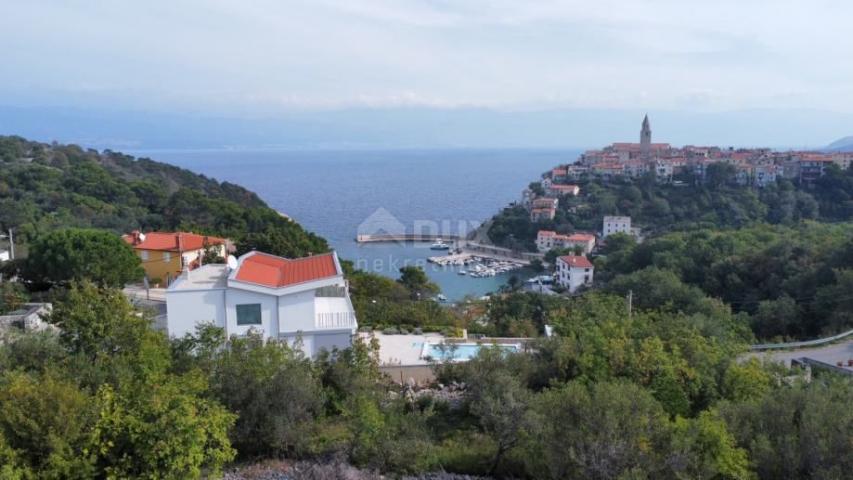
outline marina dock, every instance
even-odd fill
[[[456,242],[465,241],[465,238],[457,235],[442,235],[420,234],[360,234],[356,236],[356,243],[399,242],[435,242],[440,240],[445,241]]]

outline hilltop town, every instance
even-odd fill
[[[583,153],[575,163],[558,167],[551,171],[550,178],[555,183],[589,174],[604,177],[620,176],[641,177],[652,172],[660,182],[672,182],[680,174],[692,174],[702,180],[706,179],[707,167],[714,163],[725,163],[733,166],[736,171],[735,178],[740,185],[764,187],[774,182],[778,176],[810,184],[825,173],[826,167],[832,163],[846,170],[853,160],[853,152],[790,151],[777,151],[770,148],[742,148],[711,146],[692,146],[675,147],[667,143],[653,143],[650,121],[647,115],[642,122],[639,143],[616,142],[599,150],[590,150]]]
[[[561,209],[573,217],[572,228],[576,228],[583,209],[589,206],[583,186],[593,184],[614,190],[623,185],[653,182],[661,192],[674,192],[667,189],[682,187],[680,196],[689,198],[689,186],[711,188],[722,186],[732,187],[731,193],[740,187],[758,190],[771,190],[781,183],[810,194],[819,200],[828,194],[819,190],[818,185],[831,169],[836,176],[848,170],[853,160],[853,152],[802,150],[777,151],[770,148],[743,148],[691,145],[676,147],[668,143],[652,143],[651,123],[646,115],[641,125],[639,143],[617,142],[598,150],[586,150],[575,162],[559,165],[544,173],[539,181],[534,182],[522,192],[520,206],[524,208],[533,224],[563,223],[557,217]],[[625,215],[615,204],[605,209],[594,222],[582,221],[584,230],[603,228],[604,215]],[[533,240],[537,232],[532,231],[515,237]],[[772,201],[771,194],[758,195],[762,201]],[[518,248],[532,250],[533,244],[528,243]],[[834,199],[838,204],[846,202],[845,198]],[[668,193],[665,198],[679,196],[673,193]],[[506,245],[498,236],[498,244]],[[678,221],[682,218],[673,218],[669,221]]]

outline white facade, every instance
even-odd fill
[[[556,262],[556,267],[557,283],[571,293],[573,293],[583,286],[593,284],[594,268],[586,257],[578,256],[564,256],[558,258]]]
[[[625,216],[605,216],[603,219],[603,230],[602,228],[603,239],[614,233],[624,233],[630,235],[631,233],[631,217]]]
[[[183,274],[166,290],[168,335],[178,337],[195,331],[197,324],[211,323],[224,329],[227,335],[245,335],[251,331],[259,332],[267,339],[285,340],[292,344],[299,338],[304,354],[313,357],[322,349],[350,347],[352,335],[357,331],[357,322],[338,260],[334,257],[337,274],[279,287],[274,287],[238,280],[237,275],[246,258],[257,253],[251,252],[238,259],[238,267],[232,270],[223,265],[213,263]]]
[[[562,249],[580,247],[583,249],[583,253],[588,254],[592,251],[595,246],[595,236],[588,234],[579,233],[568,235],[562,235],[552,231],[544,230],[540,230],[537,235],[536,245],[539,252],[547,252],[553,249]]]

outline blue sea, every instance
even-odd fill
[[[580,152],[569,150],[457,150],[307,151],[275,150],[253,151],[214,150],[210,151],[165,150],[130,152],[136,155],[170,163],[219,180],[239,184],[255,192],[273,208],[289,216],[308,229],[326,238],[342,258],[354,261],[359,268],[395,277],[400,267],[409,264],[424,265],[429,276],[442,287],[443,293],[452,301],[468,295],[480,296],[498,289],[509,278],[508,274],[484,278],[474,278],[458,275],[455,267],[439,267],[425,262],[426,258],[437,254],[424,244],[356,244],[355,239],[360,227],[377,218],[397,220],[409,231],[423,231],[424,226],[434,225],[442,233],[464,233],[489,218],[510,202],[519,200],[521,191],[526,185],[557,164],[574,161]]]

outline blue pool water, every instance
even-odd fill
[[[465,344],[458,344],[453,346],[447,345],[429,344],[425,355],[437,360],[469,360],[477,355],[480,350],[491,346],[492,345]],[[501,349],[513,353],[518,351],[518,345],[497,345]]]

